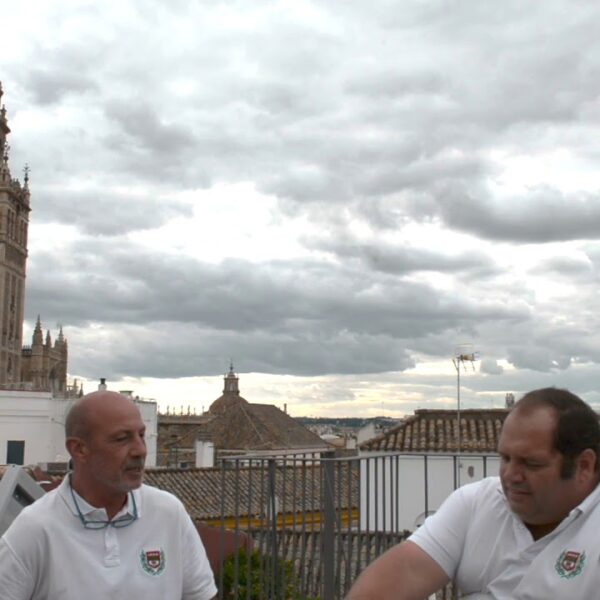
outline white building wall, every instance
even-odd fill
[[[358,431],[356,435],[357,445],[359,445],[368,440],[372,439],[376,436],[377,432],[375,426],[373,422],[369,422],[361,428]]]
[[[50,392],[15,391],[0,391],[0,464],[7,464],[7,441],[24,441],[24,464],[31,464],[53,462],[66,462],[69,458],[65,445],[64,425],[66,416],[75,399],[53,398]],[[148,449],[146,466],[156,466],[157,434],[157,402],[135,400],[147,429],[146,441]]]
[[[73,401],[53,398],[50,392],[15,391],[1,391],[0,396],[0,464],[5,464],[7,460],[7,441],[12,440],[25,442],[24,451],[24,464],[31,464],[42,462],[64,462],[68,460],[68,455],[64,446],[64,418]]]
[[[361,453],[360,526],[362,530],[389,531],[413,530],[422,523],[425,517],[438,509],[441,504],[455,488],[455,461],[451,455],[425,455]],[[460,485],[478,481],[485,477],[498,474],[499,460],[496,455],[482,456],[464,456],[460,456]]]
[[[158,418],[157,403],[154,401],[135,399],[134,401],[139,409],[146,428],[146,442],[147,454],[145,463],[147,467],[155,467],[157,459],[157,438]]]

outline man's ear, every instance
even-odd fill
[[[85,441],[78,437],[71,437],[66,439],[65,445],[67,450],[74,461],[85,461],[88,455],[89,451]]]
[[[581,453],[577,458],[577,472],[582,482],[587,483],[595,479],[596,477],[596,466],[598,459],[595,451],[589,448],[581,452]]]

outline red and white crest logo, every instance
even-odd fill
[[[144,571],[152,575],[158,575],[165,569],[165,560],[164,551],[161,549],[152,549],[150,550],[142,550],[140,554],[140,561]]]
[[[554,568],[560,576],[568,579],[574,577],[580,573],[584,566],[586,557],[585,552],[570,551],[566,550],[560,554]]]

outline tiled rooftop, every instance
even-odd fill
[[[268,482],[267,461],[259,460],[254,467],[240,467],[222,470],[218,468],[202,469],[147,469],[144,478],[145,483],[170,492],[181,500],[194,520],[213,520],[240,515],[258,517],[264,514],[268,492]],[[290,459],[289,466],[277,465],[274,473],[275,493],[278,504],[277,510],[286,512],[319,511],[322,506],[322,479],[321,464]],[[336,472],[337,483],[335,492],[344,508],[350,504],[355,507],[358,502],[358,486],[359,476],[357,463],[350,463],[350,467],[339,468]],[[25,470],[48,491],[58,486],[63,479],[59,474],[50,476],[38,467],[26,466]],[[0,480],[6,467],[0,465]]]
[[[264,514],[268,489],[268,474],[265,462],[261,461],[260,466],[221,470],[220,468],[204,469],[147,469],[145,477],[145,482],[158,488],[171,492],[181,500],[192,517],[197,520],[213,520],[222,516],[226,518],[241,514],[247,516],[260,516]],[[321,484],[322,476],[320,464],[307,464],[297,461],[297,465],[285,466],[277,465],[274,479],[275,483],[275,495],[278,501],[278,511],[295,512],[303,510],[320,511],[322,506]],[[340,469],[335,475],[339,480],[339,490],[344,490],[343,503],[348,504],[347,489],[351,490],[350,504],[355,505],[358,501],[358,468],[354,462],[352,467]]]
[[[175,449],[179,461],[194,463],[195,442],[198,437],[211,440],[217,453],[224,451],[232,451],[236,453],[268,451],[301,450],[326,450],[332,448],[329,444],[275,405],[250,403],[240,395],[238,381],[231,364],[229,373],[225,376],[223,394],[210,405],[209,411],[200,415],[159,415],[158,446],[158,465],[170,464]]]
[[[245,402],[230,405],[223,413],[217,415],[207,426],[208,431],[212,434],[212,439],[216,448],[238,450],[274,450],[297,449],[326,449],[329,445],[314,433],[274,405],[249,403]]]
[[[405,419],[397,426],[377,437],[362,443],[359,449],[374,451],[429,452],[458,452],[457,421],[457,410],[436,410],[424,409],[415,411],[415,414]],[[495,453],[502,425],[508,413],[508,409],[465,409],[460,412],[461,433],[460,452]]]

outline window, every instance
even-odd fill
[[[6,463],[9,464],[24,465],[24,455],[25,441],[21,441],[9,440],[7,444]]]

